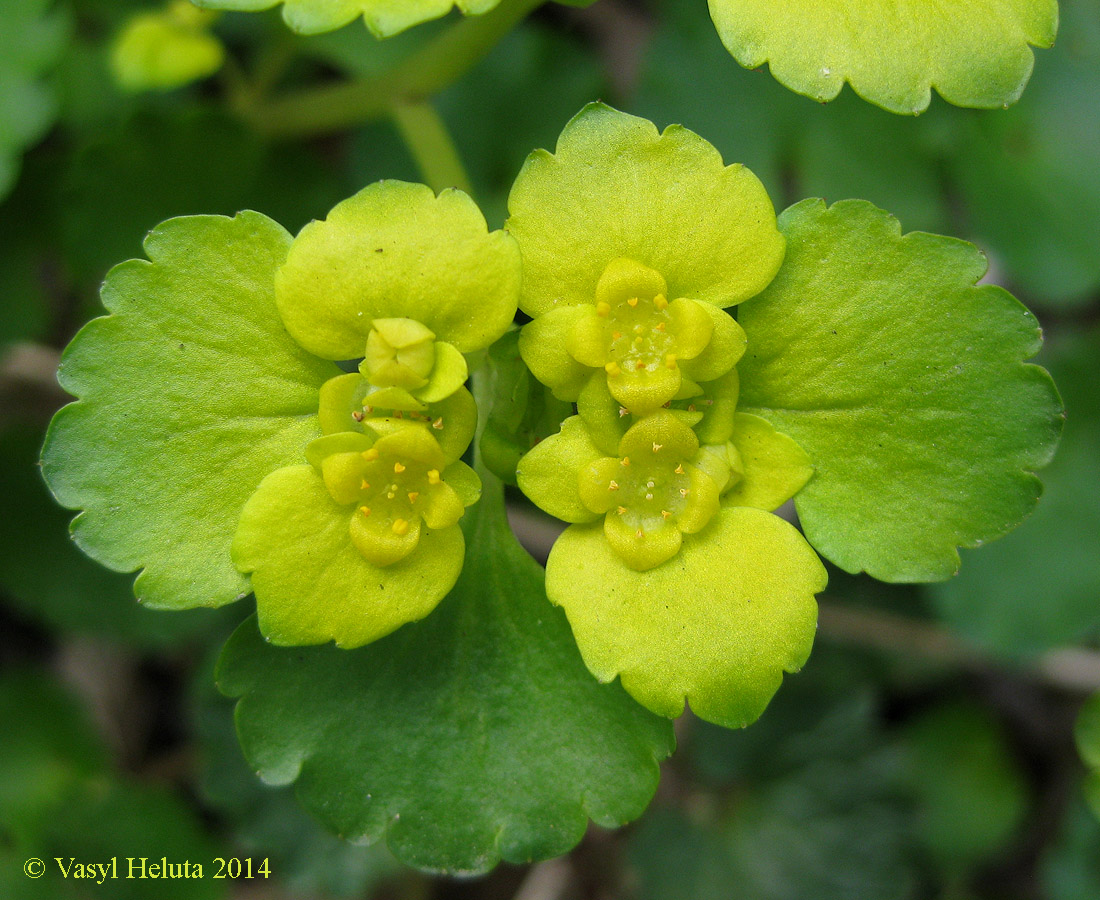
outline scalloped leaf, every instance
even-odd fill
[[[846,81],[863,98],[894,113],[918,114],[928,107],[932,88],[954,105],[982,108],[1006,107],[1018,99],[1030,76],[1034,62],[1031,46],[1051,47],[1059,24],[1057,0],[958,0],[948,8],[934,0],[787,0],[779,5],[768,0],[709,0],[711,14],[724,45],[743,67],[757,68],[768,62],[774,78],[793,91],[824,102],[835,98]]]
[[[272,785],[296,782],[302,803],[349,840],[382,838],[400,860],[423,869],[459,873],[485,872],[501,860],[520,862],[563,854],[583,836],[588,818],[604,826],[618,826],[641,814],[657,785],[659,760],[672,751],[670,726],[637,706],[618,686],[599,686],[585,670],[563,615],[544,601],[541,570],[517,544],[506,524],[499,481],[483,472],[488,495],[462,519],[470,548],[460,582],[431,616],[362,649],[344,651],[331,647],[282,649],[265,644],[251,619],[227,643],[219,667],[219,688],[240,700],[236,714],[241,743],[251,766]]]
[[[101,295],[111,315],[91,321],[76,337],[63,356],[59,377],[64,388],[81,399],[58,412],[47,436],[42,463],[45,479],[62,505],[85,511],[72,522],[73,539],[93,558],[118,571],[142,570],[134,586],[137,597],[151,607],[176,608],[223,605],[249,593],[249,581],[232,566],[230,547],[243,504],[270,471],[303,461],[305,445],[320,432],[316,416],[320,384],[341,370],[306,353],[291,340],[278,317],[274,297],[274,273],[287,251],[291,237],[275,222],[256,212],[243,212],[235,218],[195,217],[167,221],[150,234],[144,245],[151,262],[132,260],[112,269]]]
[[[1001,653],[1028,654],[1083,640],[1100,630],[1100,558],[1094,542],[1081,537],[1100,533],[1100,399],[1100,328],[1088,334],[1054,335],[1044,355],[1065,401],[1067,420],[1057,455],[1043,475],[1044,496],[1034,515],[1016,532],[977,553],[964,551],[960,576],[928,589],[939,617],[974,643]]]
[[[69,33],[68,11],[54,8],[53,0],[8,0],[3,9],[3,25],[0,29],[0,199],[6,196],[18,176],[21,152],[39,140],[53,122],[58,108],[53,90],[41,80],[60,58]]]
[[[360,16],[373,34],[380,38],[389,37],[418,24],[442,17],[456,7],[465,15],[483,14],[498,5],[502,0],[192,0],[198,7],[238,11],[259,11],[269,9],[283,3],[283,17],[290,29],[303,34],[316,34],[341,28]]]
[[[807,452],[816,472],[795,500],[804,532],[817,550],[848,572],[864,571],[884,581],[927,581],[948,578],[959,568],[957,546],[973,547],[1009,532],[1031,511],[1042,489],[1033,471],[1050,461],[1063,419],[1060,399],[1046,370],[1021,363],[1038,352],[1041,336],[1035,318],[1005,290],[991,285],[975,286],[987,266],[979,250],[962,241],[920,232],[902,236],[898,221],[864,201],[845,201],[828,208],[819,200],[807,200],[788,209],[779,219],[790,249],[778,277],[760,297],[741,307],[740,320],[749,337],[749,348],[741,364],[741,410],[766,418]]]

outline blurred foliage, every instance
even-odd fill
[[[1037,512],[1017,533],[964,556],[959,577],[929,588],[897,588],[833,572],[826,602],[850,611],[888,612],[904,627],[869,650],[853,649],[866,635],[824,625],[806,670],[789,678],[762,719],[744,732],[682,722],[683,752],[667,765],[655,808],[631,829],[591,834],[569,859],[563,897],[639,900],[1090,900],[1100,895],[1100,822],[1083,797],[1096,797],[1096,775],[1083,781],[1069,728],[1077,699],[1063,682],[1036,688],[1031,661],[1069,643],[1094,651],[1100,623],[1100,330],[1100,1],[1066,0],[1056,48],[1037,52],[1033,81],[1011,111],[960,110],[938,101],[916,119],[885,114],[846,91],[828,106],[794,95],[764,72],[743,71],[723,47],[701,1],[604,0],[583,11],[548,5],[436,97],[491,225],[500,226],[513,179],[531,148],[547,147],[582,104],[599,97],[664,125],[680,121],[759,174],[780,208],[805,196],[865,198],[900,217],[904,230],[927,229],[974,239],[991,255],[993,276],[1038,310],[1049,339],[1043,355],[1067,401],[1066,431]],[[132,576],[107,572],[77,551],[34,466],[45,422],[60,398],[6,360],[9,346],[30,340],[49,355],[100,309],[97,291],[111,265],[139,254],[148,229],[173,216],[256,208],[295,231],[370,180],[420,177],[394,125],[384,117],[307,137],[273,137],[256,111],[300,91],[378,76],[446,33],[456,15],[379,43],[360,24],[308,39],[290,34],[277,12],[222,15],[211,28],[228,53],[220,72],[172,91],[126,92],[110,73],[111,45],[134,16],[165,8],[149,0],[9,0],[0,11],[0,662],[0,721],[0,898],[151,897],[123,880],[83,889],[56,876],[30,880],[21,871],[27,857],[271,858],[272,888],[297,897],[501,898],[515,896],[529,870],[505,867],[484,880],[454,883],[409,874],[383,850],[341,842],[304,812],[289,788],[269,788],[252,774],[237,745],[230,704],[211,687],[211,654],[246,611],[147,612],[132,600]],[[516,394],[509,418],[492,423],[501,448],[536,439],[555,410]],[[71,661],[90,645],[101,648],[122,685],[92,687]],[[157,883],[157,897],[218,897],[244,886],[205,880]],[[1085,762],[1097,769],[1095,722],[1084,715],[1078,733]],[[111,703],[135,728],[112,730]],[[968,645],[1011,661],[1001,669]]]

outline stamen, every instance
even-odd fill
[[[373,414],[375,408],[371,405],[364,405],[364,409],[367,415]]]
[[[655,326],[655,330],[659,332],[666,332],[666,323],[662,321]]]
[[[684,474],[684,468],[682,462],[674,469],[675,474],[680,474],[680,475]]]
[[[628,456],[624,456],[621,460],[621,465],[624,466],[629,466],[630,464],[630,460]]]
[[[619,489],[619,484],[614,480],[610,480],[608,487],[609,491],[615,491]]]
[[[638,360],[635,364],[635,370],[642,370],[646,368],[646,363],[642,360]]]
[[[406,466],[399,462],[395,462],[393,467],[396,474],[400,474],[406,470]]]
[[[662,518],[667,520],[671,515],[671,512],[667,510],[662,510],[661,513]]]
[[[438,417],[432,424],[433,429],[442,430],[444,426],[442,417]]]
[[[623,417],[628,415],[629,411],[624,407],[619,407],[619,417]]]
[[[663,445],[659,443],[655,442],[652,445],[652,449],[654,453],[658,453],[662,449]]]
[[[646,493],[644,498],[648,501],[652,501],[654,495],[651,493]]]
[[[366,516],[370,516],[371,512],[370,508],[364,505],[359,508],[359,512]]]
[[[640,540],[644,538],[644,531],[639,527],[635,534],[635,537]]]
[[[634,297],[627,300],[628,305],[632,308],[636,307],[639,302],[639,298]]]
[[[686,498],[690,492],[690,490],[686,488],[681,488],[679,492],[681,496]]]
[[[415,503],[419,496],[419,492],[409,492],[407,496],[410,504],[415,504]]]
[[[400,536],[403,536],[407,534],[409,530],[409,521],[399,518],[392,523],[392,529],[394,533]]]
[[[619,340],[623,337],[622,332],[618,331],[614,331],[612,334],[612,338],[615,342]]]
[[[370,484],[364,477],[361,481],[360,490],[367,490],[370,488]]]
[[[398,419],[400,419],[404,418],[404,414],[403,411],[399,410],[395,410],[394,413],[394,417]]]
[[[697,411],[697,409],[694,403],[690,403],[687,408],[687,411],[693,412]]]
[[[364,412],[360,411],[352,411],[351,415],[356,422],[361,422],[364,420],[365,416]]]
[[[621,516],[625,514],[627,510],[626,508],[622,506],[618,506],[616,510],[617,514]]]
[[[427,479],[430,484],[434,485],[439,484],[441,480],[439,471],[434,469],[427,471]]]
[[[646,484],[646,488],[652,489],[655,487],[655,483],[653,480],[649,480]]]

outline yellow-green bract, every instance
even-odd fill
[[[454,584],[462,568],[464,543],[458,520],[479,495],[479,479],[459,458],[473,437],[477,409],[463,385],[468,370],[463,354],[485,348],[504,332],[514,316],[519,287],[519,254],[512,237],[490,232],[472,200],[455,190],[436,195],[424,186],[382,181],[363,190],[293,238],[259,213],[171,220],[153,231],[145,246],[151,260],[125,262],[109,275],[103,297],[110,315],[89,323],[65,353],[61,382],[80,399],[57,414],[43,452],[43,472],[62,504],[84,510],[73,524],[74,537],[89,554],[115,569],[139,569],[137,596],[151,607],[219,606],[255,591],[261,628],[274,643],[359,646],[429,613]],[[363,357],[360,373],[345,373],[335,363]]]
[[[1049,460],[1061,425],[1060,402],[1045,371],[1020,363],[1038,349],[1038,330],[1030,314],[1001,288],[975,286],[985,262],[970,244],[930,235],[901,236],[897,222],[868,204],[803,202],[777,218],[759,181],[741,166],[725,166],[712,145],[678,125],[659,133],[651,123],[593,103],[565,127],[554,153],[532,153],[514,185],[507,228],[523,252],[524,280],[520,307],[534,318],[523,330],[518,346],[532,373],[579,412],[519,461],[518,484],[539,506],[570,524],[547,560],[547,595],[565,609],[587,665],[602,681],[616,678],[648,709],[675,717],[688,701],[701,717],[727,725],[745,725],[761,713],[785,672],[797,670],[810,653],[825,570],[802,534],[771,512],[793,496],[812,546],[845,569],[895,581],[936,580],[955,571],[958,545],[973,546],[1007,531],[1026,515],[1039,493],[1033,470]]]

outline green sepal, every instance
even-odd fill
[[[326,219],[308,224],[295,239],[276,277],[276,298],[287,329],[305,349],[332,361],[362,357],[375,318],[409,318],[426,326],[440,340],[465,353],[487,347],[509,327],[515,314],[520,278],[520,256],[513,238],[500,231],[489,233],[483,216],[469,196],[449,188],[437,196],[425,185],[382,180],[335,206]]]
[[[72,522],[73,539],[92,557],[115,571],[142,569],[134,585],[137,598],[151,607],[174,608],[223,605],[248,594],[250,582],[231,564],[230,547],[242,507],[264,477],[275,469],[302,461],[305,447],[319,432],[316,414],[319,387],[339,369],[304,352],[287,334],[277,314],[272,286],[275,269],[284,259],[291,237],[276,223],[257,213],[245,211],[234,218],[200,217],[173,219],[155,228],[144,243],[150,262],[133,260],[114,267],[103,286],[102,299],[111,315],[89,322],[66,350],[58,373],[62,387],[79,398],[55,415],[43,450],[42,473],[62,506],[85,510]]]
[[[377,405],[367,408],[370,403],[378,403],[388,397],[382,391],[376,390],[358,372],[333,377],[320,388],[319,419],[322,431],[327,435],[341,432],[388,433],[395,428],[416,424],[429,429],[449,461],[461,457],[473,439],[477,423],[477,408],[472,396],[464,387],[460,387],[444,399],[430,403],[413,402],[411,410],[408,406],[396,408]]]
[[[823,102],[834,98],[847,81],[862,98],[895,113],[918,114],[928,107],[932,88],[954,105],[984,108],[1006,107],[1018,99],[1030,76],[1034,62],[1030,45],[1046,47],[1053,45],[1058,23],[1057,0],[998,0],[945,7],[931,0],[887,4],[865,0],[831,0],[825,3],[803,0],[778,7],[766,0],[709,0],[711,14],[722,42],[743,67],[756,69],[768,63],[773,77],[790,89]]]
[[[749,337],[749,349],[741,364],[741,410],[762,416],[806,451],[816,470],[813,478],[799,493],[795,503],[807,538],[822,554],[849,572],[865,571],[884,581],[930,581],[950,577],[958,568],[957,546],[973,547],[1009,532],[1030,512],[1042,489],[1033,471],[1050,461],[1063,419],[1061,403],[1049,375],[1039,367],[1022,363],[1038,351],[1041,337],[1035,317],[1001,287],[974,284],[987,269],[983,254],[964,241],[922,233],[902,235],[898,221],[864,201],[844,201],[827,208],[821,200],[808,200],[789,208],[779,220],[789,242],[788,256],[777,280],[758,298],[741,308],[739,320]]]
[[[516,470],[523,455],[547,437],[559,431],[563,421],[573,413],[571,405],[552,396],[551,392],[531,375],[519,352],[519,329],[507,333],[490,348],[488,374],[491,386],[491,403],[479,444],[482,462],[490,471],[507,484],[516,486]]]
[[[433,615],[365,648],[345,652],[328,647],[287,650],[265,644],[252,621],[245,623],[226,644],[218,669],[219,688],[239,700],[236,717],[241,743],[250,765],[270,784],[296,783],[300,802],[346,839],[359,842],[383,839],[401,861],[428,871],[467,875],[486,871],[502,860],[520,864],[565,853],[583,836],[588,818],[605,827],[617,827],[641,814],[657,785],[659,760],[673,749],[671,727],[640,708],[617,686],[598,685],[585,669],[562,614],[545,602],[541,569],[514,540],[506,523],[499,483],[487,483],[490,494],[465,520],[471,553],[459,583]]]
[[[592,441],[580,416],[572,416],[564,421],[559,432],[543,440],[521,459],[517,471],[517,483],[520,488],[535,504],[554,517],[572,523],[589,522],[599,517],[582,501],[577,472],[605,455]]]
[[[576,400],[580,392],[593,374],[592,368],[584,365],[576,360],[569,351],[569,343],[575,327],[591,310],[579,305],[553,309],[529,322],[521,329],[519,337],[519,350],[524,362],[534,377],[551,389],[555,397],[565,401]]]
[[[776,431],[770,422],[752,414],[736,413],[732,441],[738,453],[740,478],[723,497],[723,503],[733,506],[746,506],[772,512],[797,493],[813,475],[813,466],[807,454],[789,437]]]
[[[284,2],[283,17],[290,29],[301,34],[316,34],[336,30],[361,17],[369,30],[378,38],[390,37],[418,24],[442,17],[455,8],[468,15],[483,14],[498,5],[502,0],[192,0],[198,7],[239,11],[258,11],[270,9]]]
[[[333,500],[323,480],[311,465],[281,468],[267,476],[245,506],[233,544],[233,560],[242,571],[251,573],[260,627],[265,637],[276,645],[306,645],[334,641],[338,647],[354,648],[378,639],[404,624],[427,616],[453,586],[463,566],[464,544],[461,529],[456,525],[437,531],[421,528],[415,549],[391,565],[377,566],[368,561],[352,540],[351,526],[356,510]]]
[[[577,412],[584,424],[592,441],[605,455],[612,456],[618,452],[618,444],[634,420],[612,395],[607,384],[607,379],[596,373],[585,385],[577,399]]]
[[[701,353],[693,358],[683,360],[682,365],[684,375],[696,382],[717,380],[730,371],[742,357],[746,349],[747,339],[743,330],[736,320],[722,309],[710,304],[698,304],[709,313],[713,323],[710,339]]]
[[[555,154],[537,150],[529,156],[512,188],[506,229],[515,236],[522,250],[524,270],[521,309],[537,318],[559,307],[592,303],[597,284],[610,261],[624,257],[654,269],[668,282],[668,298],[683,297],[727,307],[754,296],[771,280],[783,259],[784,241],[771,222],[775,211],[759,179],[740,165],[725,166],[716,148],[691,131],[674,124],[660,134],[652,123],[595,102],[585,107],[562,131]]]
[[[552,602],[564,608],[585,662],[597,679],[606,682],[620,676],[623,687],[646,708],[670,718],[682,714],[686,700],[698,717],[729,727],[743,727],[758,718],[782,680],[782,673],[797,671],[809,656],[816,629],[816,606],[813,595],[824,589],[827,573],[798,530],[772,514],[748,508],[723,508],[699,535],[685,535],[679,553],[663,565],[639,573],[627,567],[606,541],[602,523],[570,526],[553,546],[547,564],[547,592]]]

